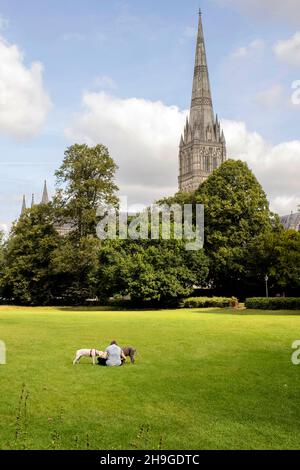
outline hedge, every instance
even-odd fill
[[[210,308],[214,307],[221,308],[235,307],[238,305],[238,301],[235,297],[230,298],[222,297],[193,297],[185,299],[181,302],[181,307],[186,308]]]
[[[247,309],[275,310],[300,310],[300,298],[285,298],[277,297],[275,298],[252,298],[246,299],[245,305]]]

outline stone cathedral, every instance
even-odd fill
[[[200,10],[194,74],[191,106],[189,118],[187,119],[183,135],[181,136],[179,156],[179,190],[185,192],[191,192],[196,190],[208,177],[217,168],[226,160],[226,141],[217,116],[215,118],[213,107],[207,62],[205,44],[202,21],[202,15]]]

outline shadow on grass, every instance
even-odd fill
[[[242,308],[235,309],[231,308],[193,308],[193,309],[173,307],[168,307],[164,308],[160,307],[141,307],[143,306],[129,307],[115,305],[113,306],[69,306],[35,307],[30,307],[28,308],[38,311],[42,308],[46,310],[55,310],[63,312],[107,312],[154,312],[168,312],[175,311],[189,312],[195,314],[202,314],[234,316],[300,316],[300,310],[253,310]],[[0,306],[0,311],[17,309],[18,310],[26,310],[28,307],[16,306],[11,305],[7,306]]]
[[[110,312],[108,311],[114,312],[118,311],[119,312],[138,312],[143,311],[147,312],[151,311],[156,312],[163,311],[176,310],[178,309],[173,309],[153,308],[133,307],[129,308],[114,306],[106,306],[100,307],[102,306],[94,307],[82,307],[78,306],[80,307],[55,307],[56,310],[68,312],[85,312],[83,311],[90,312]]]
[[[261,310],[239,309],[192,309],[194,313],[201,314],[205,313],[206,314],[215,314],[231,316],[300,316],[300,310]]]
[[[108,306],[98,306],[93,307],[81,306],[83,307],[77,306],[70,307],[66,306],[62,306],[64,307],[55,307],[55,309],[61,311],[74,312],[78,312],[87,311],[87,312],[114,311],[119,310],[119,309],[114,307]]]
[[[300,312],[298,309],[297,311],[293,310],[245,310],[244,313],[240,313],[243,315],[249,316],[253,315],[272,316],[300,316]]]

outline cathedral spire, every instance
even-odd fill
[[[47,182],[45,179],[44,186],[44,187],[42,199],[41,203],[46,205],[47,204],[49,203],[49,198],[48,193]]]
[[[26,209],[26,199],[25,195],[23,195],[23,199],[22,206],[21,215],[23,215]]]
[[[196,124],[201,125],[201,140],[205,140],[205,131],[208,126],[213,127],[214,121],[214,116],[211,91],[207,61],[206,51],[202,19],[202,14],[200,9],[199,15],[199,19],[195,63],[193,85],[190,119],[192,127]]]
[[[195,191],[210,175],[215,170],[226,160],[226,140],[220,124],[219,118],[214,114],[208,68],[201,10],[199,12],[197,42],[196,48],[192,95],[190,114],[185,126],[183,136],[180,142],[179,161],[179,190],[186,192]]]

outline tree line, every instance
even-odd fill
[[[56,194],[49,204],[36,205],[26,210],[14,224],[7,240],[1,235],[0,246],[0,290],[2,301],[25,305],[83,304],[89,299],[104,303],[112,298],[121,299],[125,297],[138,304],[176,305],[180,300],[193,294],[195,288],[208,294],[244,297],[264,295],[264,278],[268,275],[271,295],[300,295],[300,232],[284,230],[277,215],[271,212],[267,198],[261,186],[246,164],[240,161],[228,160],[218,169],[192,194],[179,193],[160,202],[164,204],[203,204],[205,208],[205,241],[203,250],[187,251],[183,240],[123,240],[118,237],[114,240],[101,240],[96,236],[97,211],[98,205],[111,204],[118,208],[118,189],[115,182],[117,166],[104,145],[92,147],[76,144],[67,149],[61,166],[56,172]],[[62,234],[60,228],[66,226],[70,227],[67,234]]]

